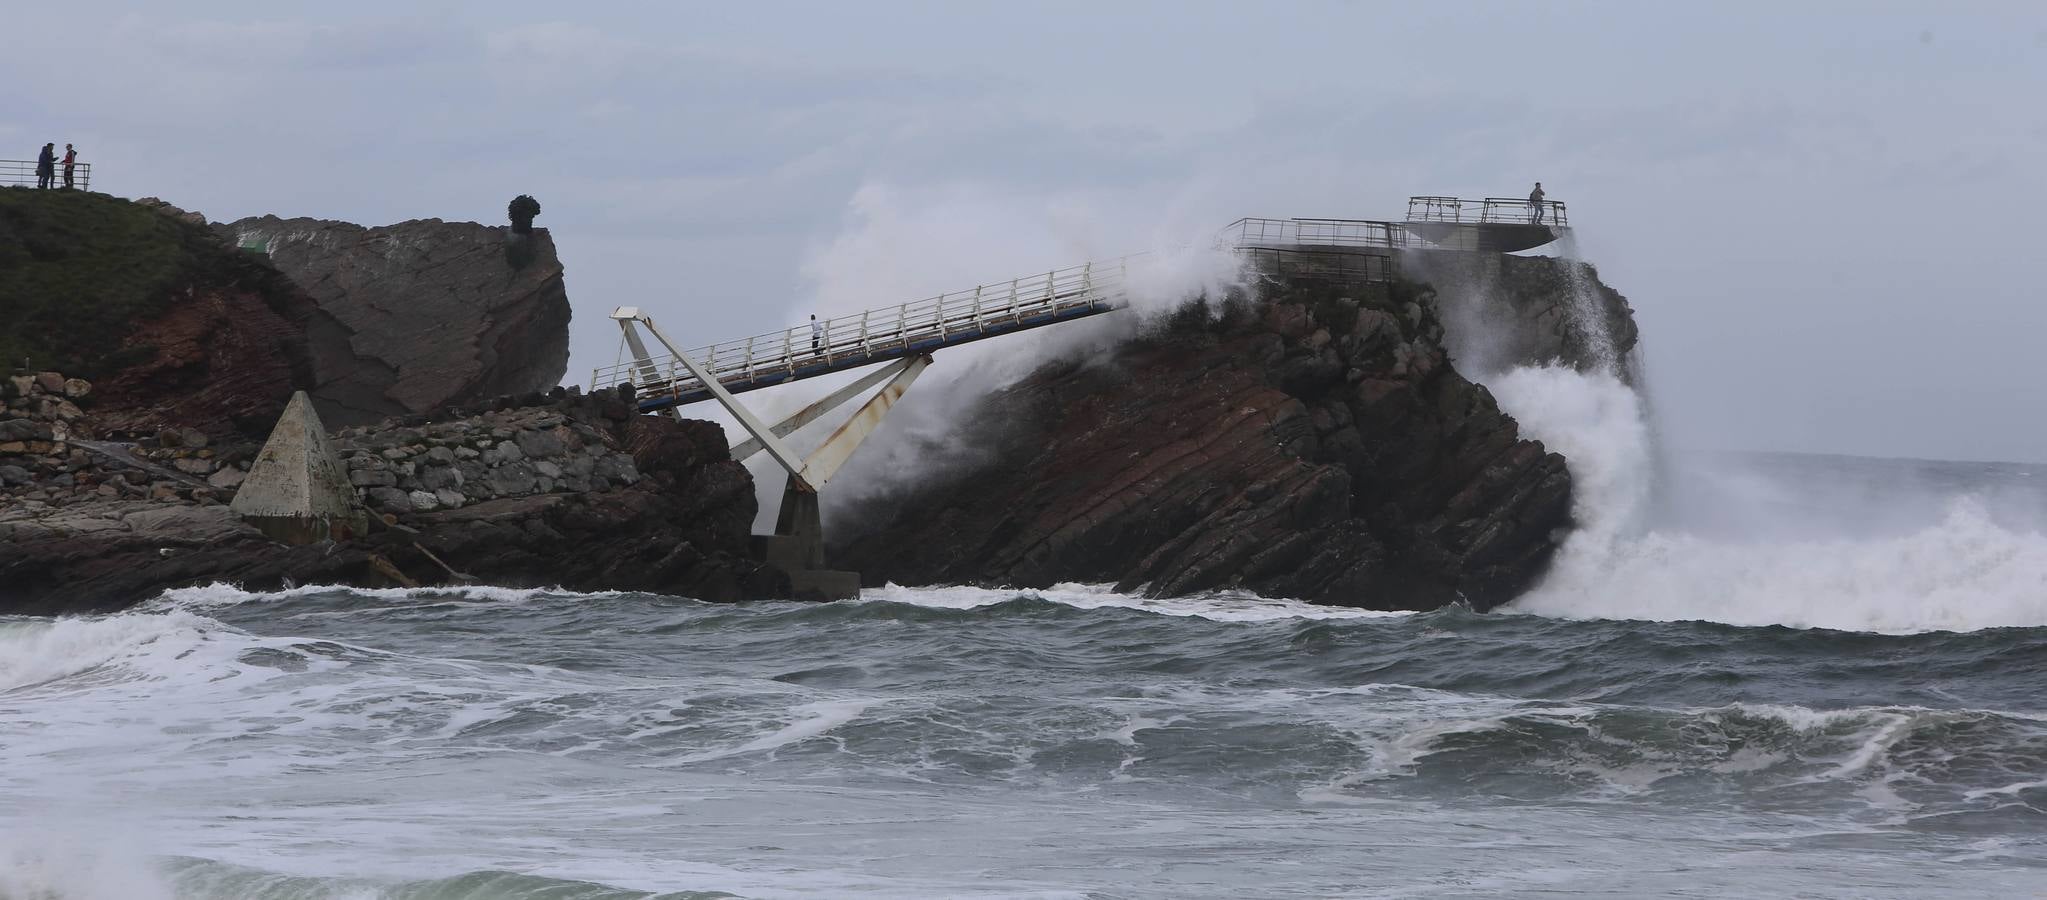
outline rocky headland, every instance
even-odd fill
[[[567,368],[566,329],[571,318],[562,265],[546,229],[519,236],[506,227],[428,219],[375,228],[328,220],[266,216],[215,226],[215,231],[230,245],[262,256],[310,297],[319,314],[306,319],[310,392],[323,419],[332,425],[369,424],[390,416],[423,414],[463,400],[547,390],[559,384]]]
[[[562,266],[548,234],[426,219],[382,228],[272,216],[219,225],[165,203],[52,192],[0,191],[0,313],[17,325],[0,343],[16,374],[0,382],[0,614],[116,610],[175,587],[225,581],[256,590],[324,582],[372,587],[459,583],[646,591],[725,601],[793,596],[789,574],[759,560],[754,483],[716,424],[637,415],[629,394],[556,387],[566,367],[569,311]],[[1523,434],[1475,378],[1513,365],[1626,358],[1636,338],[1627,302],[1579,262],[1466,254],[1405,260],[1403,280],[1369,283],[1260,275],[1239,289],[1146,320],[1138,335],[1105,354],[1056,361],[976,403],[920,478],[829,512],[829,563],[879,582],[1030,587],[1080,580],[1163,596],[1234,590],[1384,609],[1500,605],[1534,583],[1570,527],[1572,480],[1563,458]],[[334,456],[333,485],[366,514],[331,539],[301,546],[276,541],[229,509],[293,392],[306,392]]]
[[[1164,596],[1233,589],[1331,604],[1389,609],[1430,608],[1461,600],[1483,610],[1511,599],[1537,579],[1570,526],[1571,477],[1562,457],[1523,435],[1483,386],[1460,374],[1446,346],[1444,305],[1469,303],[1467,282],[1447,294],[1414,282],[1355,284],[1267,279],[1239,294],[1181,309],[1107,357],[1058,362],[983,400],[955,438],[974,462],[842,514],[835,560],[875,582],[1042,586],[1065,581],[1102,582]],[[1577,360],[1588,340],[1561,310],[1585,273],[1558,259],[1516,259],[1493,280],[1522,290],[1511,307],[1543,330],[1515,351],[1533,360]],[[1592,302],[1626,315],[1625,300],[1609,290]]]
[[[657,591],[723,601],[789,595],[786,577],[748,556],[753,484],[714,424],[635,416],[626,400],[555,388],[566,364],[568,308],[560,264],[545,230],[522,236],[472,223],[412,222],[382,230],[311,220],[251,220],[223,227],[158,200],[131,202],[98,195],[0,190],[0,262],[0,313],[36,329],[10,333],[9,356],[38,366],[0,385],[0,613],[116,610],[176,586],[224,582],[257,589],[316,583],[386,586],[466,583]],[[340,426],[331,439],[375,526],[357,539],[298,547],[272,541],[227,508],[288,398],[300,389]]]

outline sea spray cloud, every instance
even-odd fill
[[[1215,245],[1216,224],[1177,210],[1166,210],[1161,221],[1137,221],[1108,200],[1083,195],[1035,196],[968,185],[916,189],[869,183],[850,198],[844,228],[812,250],[803,270],[815,288],[786,316],[791,323],[850,314],[982,285],[1005,290],[1009,280],[1088,262],[1102,264],[1105,276],[1123,277],[1132,314],[1116,314],[945,350],[890,413],[885,426],[869,439],[833,483],[827,515],[837,506],[982,459],[981,451],[962,438],[961,422],[982,398],[1021,379],[1051,360],[1108,363],[1111,348],[1140,329],[1148,319],[1203,295],[1217,295],[1241,284],[1237,256]],[[855,372],[810,381],[789,389],[749,394],[744,400],[767,419],[778,418],[867,373]],[[770,460],[756,458],[751,465],[762,500],[757,527],[771,526],[785,477]],[[828,437],[832,428],[821,422],[791,439],[801,453]],[[716,417],[734,436],[742,433],[722,412]]]
[[[1564,617],[1704,621],[1889,632],[1954,631],[2047,625],[2047,534],[1998,521],[1983,499],[1956,492],[1940,498],[1931,484],[1895,481],[1899,494],[1849,501],[1842,489],[1826,488],[1805,495],[1820,501],[1801,515],[1783,481],[1730,465],[1715,472],[1717,516],[1743,522],[1775,518],[1772,530],[1743,535],[1723,526],[1704,534],[1684,518],[1647,525],[1655,473],[1653,438],[1636,391],[1609,375],[1544,366],[1517,370],[1492,380],[1495,395],[1526,433],[1566,456],[1575,481],[1574,514],[1579,522],[1542,582],[1509,609]],[[1883,536],[1869,534],[1866,524],[1827,514],[1837,502],[1863,520],[1894,519]],[[1942,514],[1913,527],[1903,527],[1900,506],[1919,514],[1936,502]],[[1682,482],[1700,478],[1693,458],[1678,475]]]

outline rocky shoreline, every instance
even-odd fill
[[[725,601],[789,595],[786,575],[749,558],[748,532],[756,507],[751,480],[731,456],[716,425],[637,416],[618,398],[593,398],[561,393],[553,398],[505,398],[486,411],[402,420],[343,432],[350,472],[379,516],[371,534],[360,540],[294,547],[268,539],[232,514],[223,502],[233,493],[190,475],[147,482],[146,493],[106,486],[131,484],[125,474],[165,461],[205,463],[217,482],[253,453],[253,446],[202,448],[101,444],[101,454],[45,441],[0,458],[32,462],[14,469],[43,473],[0,494],[0,611],[27,613],[88,612],[121,609],[174,587],[222,582],[258,591],[320,582],[375,587],[470,583],[577,590],[639,590]]]
[[[325,583],[370,587],[476,584],[649,592],[718,601],[798,597],[788,573],[761,561],[754,482],[715,423],[638,415],[628,392],[588,396],[557,386],[567,355],[568,305],[551,239],[432,219],[381,228],[268,217],[220,226],[161,202],[0,194],[0,226],[35,228],[35,216],[125,221],[88,250],[30,258],[72,279],[120,270],[91,263],[176,249],[150,282],[109,283],[132,314],[119,331],[94,331],[91,317],[53,323],[49,334],[88,334],[93,341],[34,345],[83,369],[16,374],[0,385],[0,613],[102,612],[142,602],[168,588],[222,582],[257,590]],[[1104,356],[1056,361],[978,402],[943,446],[926,447],[934,475],[827,510],[830,564],[881,582],[1029,587],[1084,580],[1162,596],[1237,590],[1339,605],[1408,610],[1462,602],[1484,610],[1532,585],[1570,527],[1571,476],[1562,457],[1526,437],[1468,372],[1629,352],[1636,338],[1626,300],[1574,261],[1464,254],[1413,262],[1430,281],[1357,284],[1273,276],[1168,313]],[[294,390],[342,427],[327,433],[334,483],[367,513],[342,538],[299,547],[269,539],[228,508]],[[90,313],[93,295],[47,304],[0,278],[0,303],[38,307],[44,317]]]

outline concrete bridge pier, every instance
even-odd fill
[[[858,598],[860,587],[859,573],[827,568],[818,492],[844,465],[933,359],[925,352],[902,357],[771,425],[739,401],[709,366],[677,347],[650,319],[635,308],[621,308],[613,313],[634,353],[633,367],[650,374],[658,371],[634,329],[642,327],[670,351],[673,364],[682,368],[734,417],[751,438],[732,448],[733,459],[741,461],[764,451],[788,474],[774,534],[753,536],[752,548],[757,558],[788,573],[796,599],[830,600]],[[782,439],[879,385],[878,389],[808,456],[799,455]],[[817,356],[825,352],[821,338]]]
[[[795,476],[789,476],[783,494],[774,534],[753,536],[755,557],[788,573],[796,599],[811,600],[850,599],[859,596],[861,580],[858,572],[829,569],[825,560],[823,531],[818,493],[801,484]]]

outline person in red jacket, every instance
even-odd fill
[[[62,159],[64,189],[68,190],[74,188],[74,167],[76,163],[77,153],[71,144],[67,143],[65,152]]]

